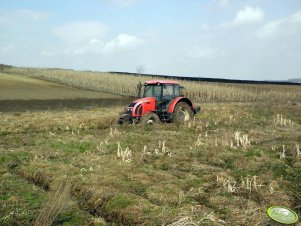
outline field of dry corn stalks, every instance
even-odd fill
[[[264,102],[259,101],[230,103],[220,101],[211,103],[199,103],[203,110],[193,121],[183,125],[165,124],[151,126],[131,125],[119,126],[115,124],[118,113],[125,107],[114,101],[110,104],[96,106],[92,108],[70,108],[17,111],[1,111],[0,116],[0,225],[168,225],[172,226],[189,225],[265,225],[269,220],[265,212],[270,205],[282,205],[294,209],[300,216],[301,190],[301,102],[296,101],[281,103],[272,101]],[[62,73],[65,77],[77,77],[83,72],[66,72],[59,70],[51,75]],[[239,91],[242,87],[220,86],[220,88]],[[269,88],[274,92],[279,93],[284,92],[281,86]],[[285,95],[299,95],[294,88],[285,87],[293,90]],[[186,83],[187,87],[202,87],[201,84]],[[126,79],[135,84],[137,76]],[[87,73],[92,77],[101,76],[96,73]],[[92,80],[83,84],[94,84],[96,80]],[[114,84],[115,80],[105,80],[110,84]],[[246,87],[246,90],[252,90],[256,87]],[[213,87],[219,85],[204,84]],[[104,84],[101,79],[98,84]]]
[[[197,102],[255,102],[264,101],[279,102],[296,101],[301,99],[300,86],[263,85],[229,84],[202,82],[179,81],[185,88],[186,86],[185,95]],[[9,68],[3,69],[3,72],[12,74],[32,77],[64,84],[69,86],[91,90],[100,91],[126,96],[136,96],[137,94],[136,86],[138,82],[153,79],[153,77],[135,76],[113,74],[98,72],[76,71],[71,70],[55,69],[20,68]]]

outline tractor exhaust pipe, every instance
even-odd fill
[[[141,98],[141,95],[142,85],[140,80],[139,83],[137,85],[137,89],[138,93],[137,91],[137,97],[140,98]]]

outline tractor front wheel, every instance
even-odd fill
[[[188,122],[188,121],[192,120],[194,116],[193,112],[191,108],[187,103],[183,102],[180,102],[175,106],[174,111],[173,120],[171,121],[178,123]]]
[[[160,118],[159,117],[156,113],[152,112],[149,112],[145,114],[141,119],[141,124],[146,125],[152,125],[160,122]]]

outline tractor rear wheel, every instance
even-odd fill
[[[194,116],[193,112],[191,108],[187,103],[183,102],[179,102],[175,107],[174,109],[173,122],[180,123],[187,122],[192,120]]]
[[[159,117],[156,113],[152,112],[149,112],[147,113],[142,117],[140,122],[142,123],[140,124],[147,125],[152,125],[160,122],[160,118]]]

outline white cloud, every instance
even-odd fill
[[[105,43],[100,40],[96,39],[92,38],[94,39],[89,40],[89,42],[84,45],[80,47],[67,48],[65,51],[65,54],[70,55],[82,55],[94,53],[102,53],[105,45]]]
[[[255,8],[255,9],[248,6],[246,6],[243,10],[239,11],[233,21],[234,24],[245,24],[254,23],[262,21],[264,16],[264,12],[259,8]]]
[[[124,51],[129,51],[135,49],[142,41],[142,40],[135,36],[130,35],[126,34],[120,34],[114,39],[106,43],[98,39],[94,38],[90,39],[89,41],[82,45],[75,45],[66,47],[59,50],[45,50],[41,51],[41,55],[46,57],[50,57],[61,54],[66,55],[74,56],[92,54],[100,54],[102,55],[113,54],[117,52]]]
[[[107,31],[108,30],[106,26],[99,22],[93,21],[82,21],[80,22],[76,22],[63,25],[55,28],[54,30],[54,34],[58,36],[60,38],[67,43],[85,43],[90,40],[95,39],[101,39],[106,35]]]
[[[291,36],[296,34],[301,31],[301,11],[299,11],[286,18],[275,20],[265,24],[264,26],[259,29],[255,32],[255,37],[259,38],[260,39],[264,39],[283,36]]]
[[[299,11],[295,13],[289,18],[289,22],[294,23],[301,23],[301,11]]]
[[[241,25],[252,24],[257,23],[263,21],[264,16],[264,12],[259,8],[254,8],[247,6],[245,8],[237,12],[237,13],[234,19],[233,20],[222,24],[223,27],[228,27]]]
[[[116,38],[106,41],[107,37],[106,36],[108,29],[105,25],[99,22],[93,21],[81,21],[62,25],[54,29],[54,34],[62,40],[63,47],[55,50],[51,49],[41,51],[41,55],[47,57],[47,56],[64,55],[73,56],[91,54],[107,54],[116,53],[116,51],[124,51],[133,49],[141,43],[141,39],[133,35],[125,34],[126,33],[119,34]]]
[[[110,52],[114,51],[118,49],[130,49],[134,48],[141,43],[141,40],[136,37],[137,36],[133,36],[126,34],[119,34],[118,37],[113,40],[109,42],[105,45],[103,50],[106,52]]]

